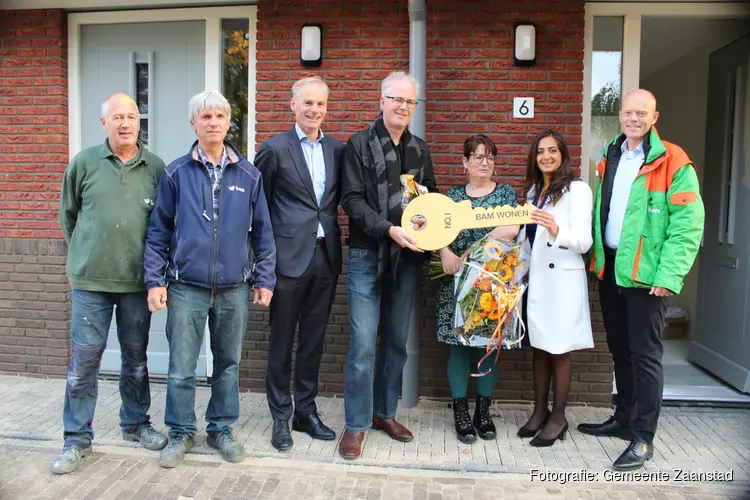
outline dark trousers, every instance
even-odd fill
[[[295,329],[299,322],[299,334],[295,362],[294,385],[294,412],[300,415],[306,415],[317,411],[315,400],[318,390],[318,379],[326,328],[339,276],[331,268],[325,246],[317,246],[309,266],[301,276],[295,278],[279,275],[270,306],[270,324],[271,328],[265,386],[270,411],[274,419],[290,420],[293,411],[290,393],[291,365]]]
[[[615,280],[613,259],[607,257],[605,275],[599,286],[600,300],[609,349],[613,357],[617,391],[615,419],[623,425],[632,428],[633,438],[648,443],[652,442],[656,429],[663,395],[662,336],[665,323],[666,298],[649,295],[649,289],[619,287]]]

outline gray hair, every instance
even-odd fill
[[[215,91],[204,91],[192,97],[189,103],[189,115],[191,123],[204,109],[213,109],[223,111],[226,115],[228,119],[231,117],[231,108],[229,103],[225,97],[220,93]]]
[[[313,83],[316,83],[320,85],[324,88],[326,95],[327,99],[330,91],[329,88],[322,78],[315,76],[310,77],[306,77],[299,80],[294,83],[291,89],[293,99],[297,97],[299,93],[299,89],[305,85]]]
[[[415,88],[416,93],[419,98],[421,88],[419,82],[411,74],[404,72],[399,71],[390,73],[381,83],[381,96],[385,97],[386,96],[390,95],[393,82],[401,80],[407,81],[412,84]]]

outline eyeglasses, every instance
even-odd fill
[[[495,160],[495,156],[478,155],[472,154],[471,156],[474,160],[476,163],[480,164],[484,162],[485,160],[490,164],[494,164]]]
[[[408,108],[414,108],[418,104],[418,100],[405,99],[401,97],[385,96],[384,95],[385,98],[390,99],[393,101],[400,107],[405,104],[406,104]]]

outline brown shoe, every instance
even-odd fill
[[[409,442],[413,440],[413,435],[407,428],[396,421],[395,418],[385,419],[374,417],[373,420],[373,428],[379,430],[386,432],[392,439],[402,442]]]
[[[362,444],[365,438],[366,432],[352,432],[346,429],[339,444],[339,453],[343,458],[351,460],[358,458],[361,454],[362,450]]]

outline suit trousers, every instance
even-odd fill
[[[648,294],[651,289],[622,287],[616,284],[614,272],[615,260],[608,256],[605,265],[605,275],[599,286],[600,301],[608,345],[613,358],[617,390],[615,419],[624,426],[632,429],[633,439],[648,443],[652,443],[656,430],[663,396],[662,338],[666,312],[666,298]]]
[[[334,298],[338,277],[331,267],[325,246],[317,246],[309,266],[300,277],[277,276],[277,283],[270,306],[270,324],[271,328],[265,386],[270,411],[274,419],[289,420],[294,412],[302,416],[318,411],[315,402],[318,391],[318,378],[324,343],[326,327]],[[292,354],[295,331],[299,323],[299,332],[294,371],[294,410],[290,393]]]

